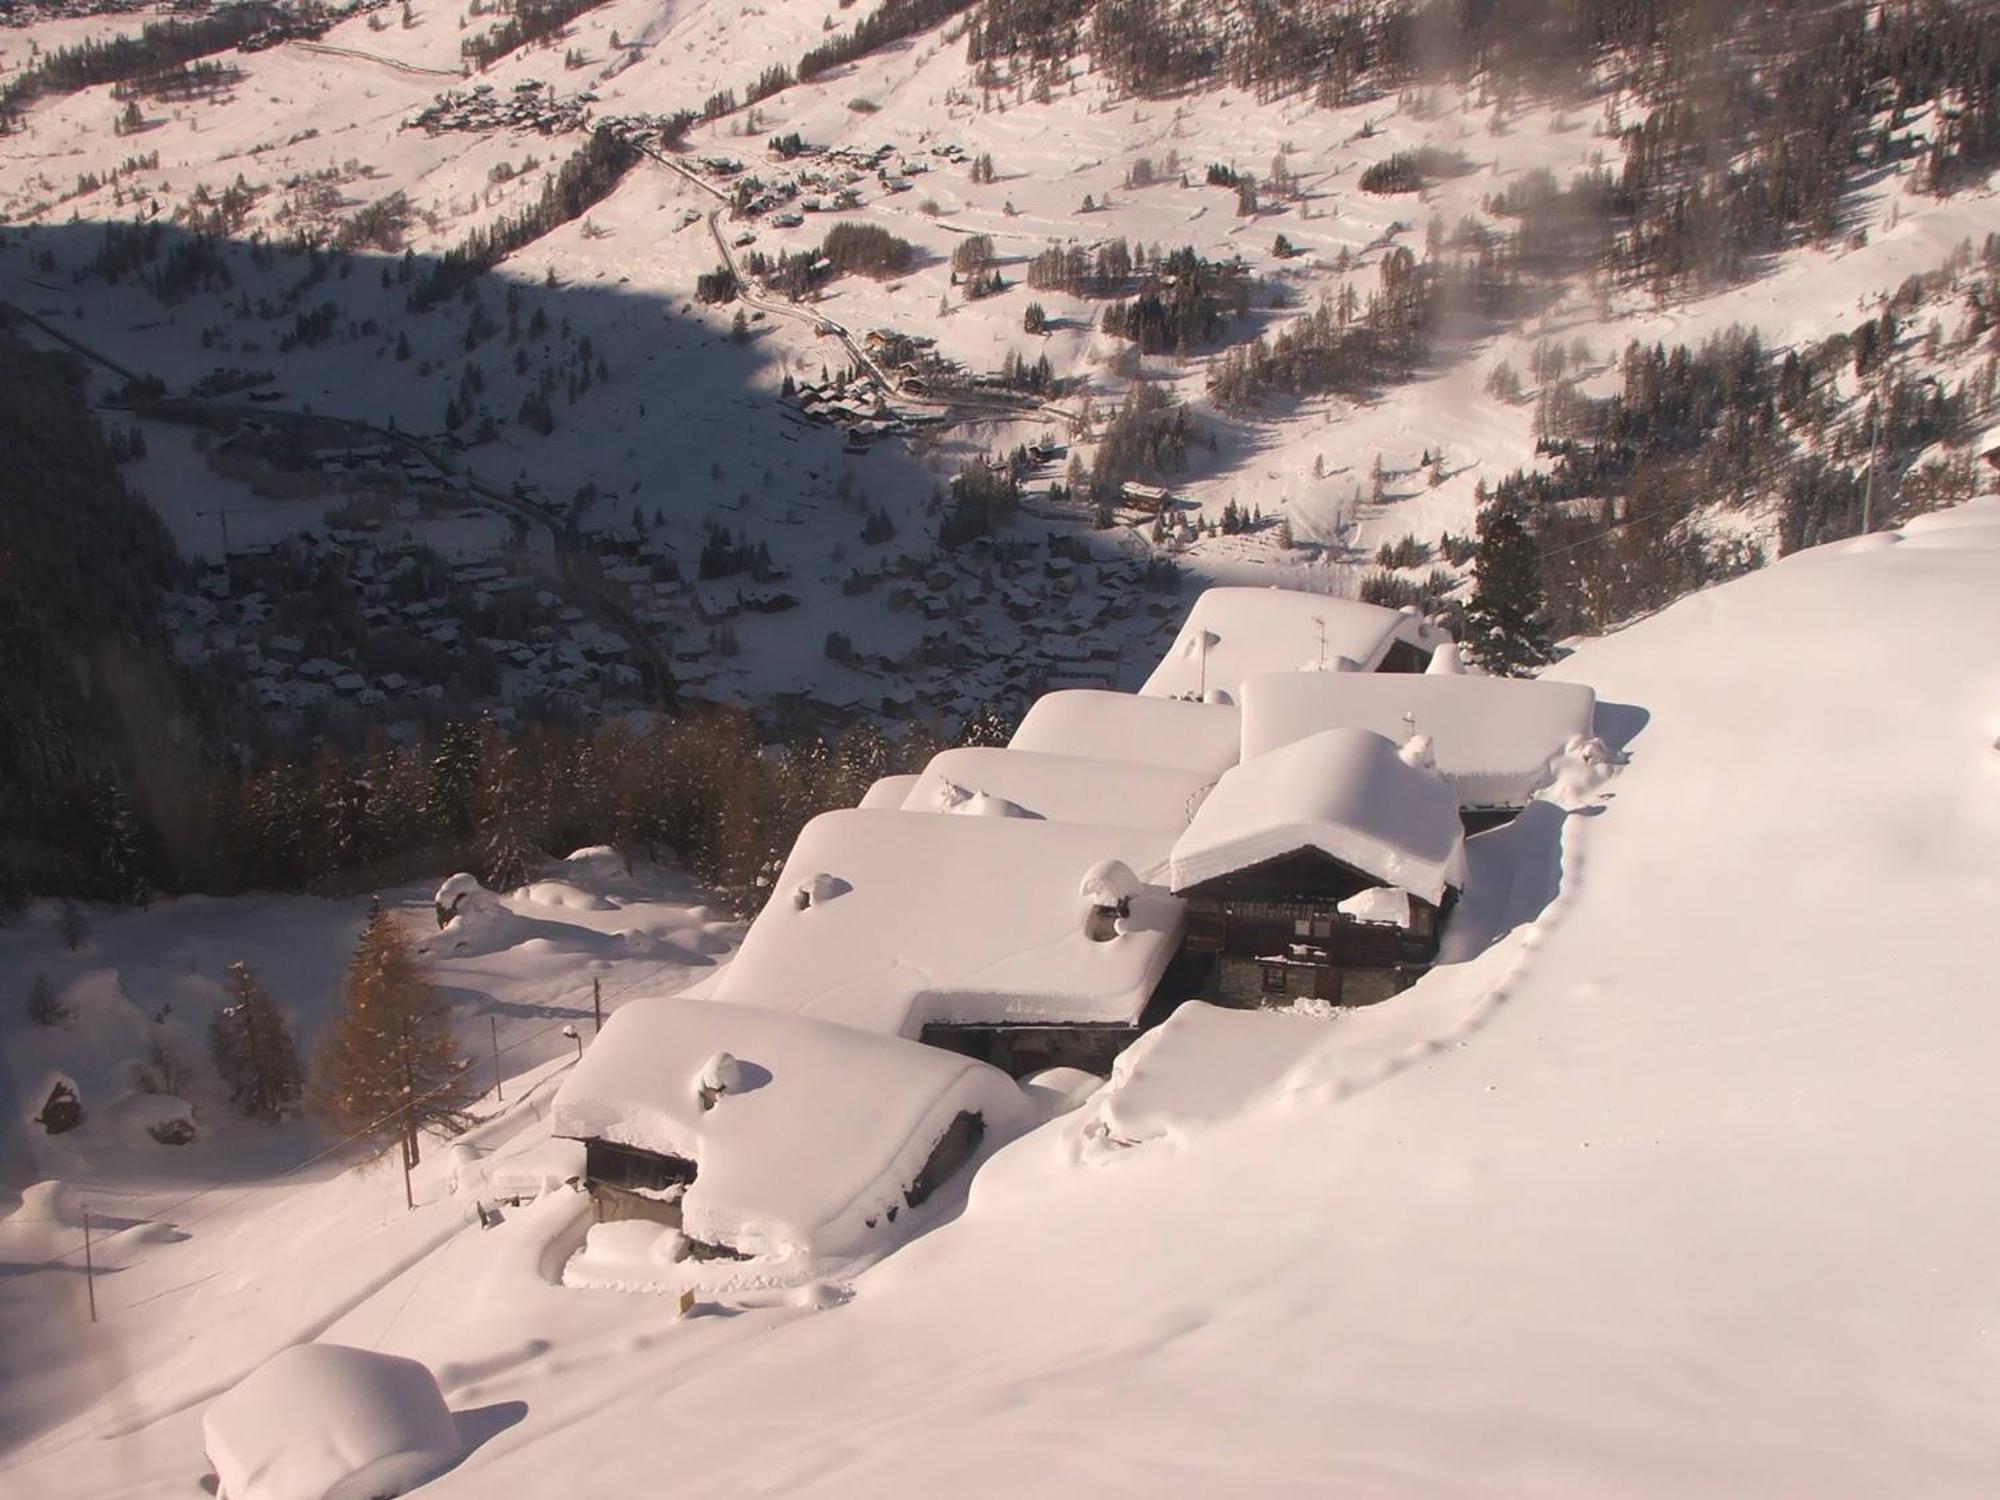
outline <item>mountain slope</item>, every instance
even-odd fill
[[[2000,1123],[1990,1081],[2000,1027],[1984,1004],[1987,935],[2000,911],[2000,673],[1976,644],[2000,637],[2000,496],[1875,537],[1804,552],[1577,652],[1562,671],[1596,686],[1625,767],[1481,839],[1449,959],[1394,1003],[1314,1026],[1284,1015],[1184,1012],[1128,1059],[1104,1096],[1007,1148],[979,1173],[967,1211],[853,1281],[678,1322],[671,1305],[551,1289],[528,1268],[561,1240],[560,1206],[441,1243],[358,1301],[325,1335],[426,1358],[461,1409],[525,1405],[435,1491],[624,1495],[661,1474],[711,1494],[961,1493],[1527,1495],[1983,1494],[2000,1470],[1989,1412],[1997,1312],[1984,1254],[2000,1218],[1986,1147]],[[30,1495],[175,1493],[192,1463],[202,1380],[226,1351],[199,1334],[183,1357],[22,1455],[7,1479]],[[323,1203],[239,1222],[240,1254]],[[448,1197],[416,1217],[441,1228]],[[225,1360],[255,1357],[235,1332]]]

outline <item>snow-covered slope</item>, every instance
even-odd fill
[[[1562,670],[1599,690],[1600,726],[1629,762],[1599,788],[1573,787],[1470,846],[1471,873],[1444,964],[1394,1002],[1311,1027],[1294,1017],[1192,1011],[1154,1036],[1095,1103],[1016,1142],[982,1168],[966,1212],[850,1283],[682,1322],[663,1300],[558,1290],[536,1269],[573,1212],[552,1199],[482,1236],[436,1201],[361,1243],[433,1234],[327,1335],[426,1359],[487,1437],[434,1493],[622,1495],[661,1476],[708,1494],[962,1493],[1520,1495],[1989,1494],[2000,1476],[1991,1256],[2000,1198],[1986,1155],[2000,1118],[1990,1081],[2000,1042],[1984,979],[2000,900],[2000,670],[1982,644],[2000,637],[2000,498],[1864,541],[1807,552],[1581,650]],[[238,1365],[248,1330],[187,1321],[183,1358],[123,1373],[139,1312],[121,1296],[104,1324],[68,1330],[106,1373],[101,1401],[8,1459],[10,1494],[179,1494],[196,1466],[196,1423],[225,1337]],[[237,1258],[335,1207],[322,1188],[233,1221]],[[201,1226],[151,1256],[214,1264]],[[43,1273],[11,1281],[56,1296]]]
[[[1197,408],[1201,437],[1174,483],[1189,517],[1219,518],[1230,501],[1286,526],[1202,538],[1174,552],[1198,578],[1351,592],[1380,543],[1471,532],[1478,486],[1538,462],[1534,378],[1511,400],[1488,388],[1497,366],[1529,371],[1541,347],[1563,348],[1581,395],[1609,394],[1628,340],[1693,344],[1736,323],[1760,329],[1767,349],[1805,348],[1877,314],[1900,284],[2000,228],[1991,179],[1940,198],[1919,180],[1926,111],[1883,118],[1905,150],[1884,170],[1859,172],[1842,206],[1843,239],[1785,250],[1742,286],[1669,297],[1597,275],[1544,289],[1521,316],[1453,327],[1412,377],[1355,399],[1320,394],[1226,413],[1204,409],[1207,381],[1225,345],[1279,332],[1346,287],[1365,300],[1392,251],[1421,251],[1429,224],[1512,226],[1488,204],[1538,171],[1619,170],[1618,93],[1578,107],[1422,89],[1322,109],[1308,91],[1271,98],[1214,86],[1169,101],[1126,98],[1085,58],[1049,96],[979,85],[958,18],[694,127],[678,164],[645,159],[601,203],[509,256],[484,282],[487,335],[457,298],[414,312],[396,261],[404,241],[424,267],[479,230],[532,207],[585,136],[522,125],[431,132],[412,123],[441,91],[564,97],[598,120],[693,110],[854,25],[867,6],[730,0],[608,0],[545,44],[521,48],[460,81],[460,45],[495,22],[428,5],[352,17],[318,43],[224,56],[241,74],[211,101],[148,102],[137,134],[114,130],[121,108],[106,85],[34,104],[0,165],[0,211],[20,226],[0,249],[0,292],[96,350],[181,389],[218,368],[272,369],[284,403],[435,434],[459,400],[465,434],[496,424],[462,461],[472,476],[564,501],[589,487],[588,533],[641,527],[690,578],[709,522],[768,545],[799,610],[734,622],[732,654],[685,599],[666,599],[651,624],[697,695],[753,703],[806,687],[872,713],[926,633],[896,589],[845,586],[932,554],[941,484],[972,454],[1056,437],[1092,403],[1099,421],[1074,433],[1074,454],[1088,463],[1108,412],[1140,373]],[[1042,355],[1073,389],[1048,408],[965,407],[945,427],[877,445],[865,459],[782,402],[781,387],[846,363],[828,321],[860,337],[879,327],[923,338],[976,374]],[[1026,262],[1047,247],[1115,241],[1243,260],[1258,289],[1252,308],[1216,346],[1145,359],[1101,327],[1108,300],[1029,286]],[[276,505],[205,461],[184,430],[155,422],[133,474],[194,553],[315,529],[337,498]],[[795,253],[819,244],[835,219],[860,220],[910,240],[916,258],[904,275],[830,281],[803,316],[766,296],[736,342],[729,309],[695,302],[696,281],[730,255]],[[131,277],[79,276],[117,220],[185,227],[239,179],[249,195],[224,256],[233,281],[162,304]],[[881,173],[857,172],[853,209],[719,220],[727,253],[705,219],[740,176],[699,165],[724,158],[807,199],[851,170],[825,153],[890,148]],[[411,209],[404,240],[321,281],[297,255],[252,256],[245,240],[330,231],[400,192]],[[405,507],[395,525],[457,557],[497,554],[505,526],[493,512],[446,520]],[[1367,168],[1421,146],[1459,153],[1466,169],[1408,195],[1360,191]],[[950,607],[957,635],[998,656],[1028,655],[1033,641],[963,580]],[[1954,384],[1976,376],[1983,350],[1954,336],[1964,310],[1941,304],[1945,351],[1904,350],[1909,369]],[[1240,215],[1233,189],[1204,181],[1208,161],[1266,176],[1280,160],[1300,192]],[[969,299],[952,257],[975,234],[989,237],[1005,291]],[[1012,529],[1019,539],[1088,529],[1089,511],[1035,509]],[[1714,525],[1772,547],[1771,494]],[[291,347],[292,320],[325,300],[339,306],[332,338]],[[830,631],[897,665],[856,670],[826,661]],[[1153,548],[1144,525],[1121,524],[1099,541],[1141,559]],[[1098,622],[1133,664],[1154,654],[1144,631]],[[540,432],[519,413],[533,394],[554,394],[554,431]],[[1837,413],[1866,401],[1859,376],[1828,382]],[[1012,692],[997,676],[955,688],[976,703]],[[894,521],[892,543],[860,539],[871,507]],[[73,43],[78,24],[48,20],[22,36]],[[795,132],[810,150],[787,161],[766,144]],[[920,716],[962,718],[945,691]],[[1023,327],[1030,302],[1046,307],[1042,333]]]

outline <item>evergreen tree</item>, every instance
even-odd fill
[[[456,1049],[445,1002],[426,978],[405,929],[376,900],[372,905],[345,983],[346,1010],[336,1018],[316,1063],[312,1100],[316,1113],[343,1135],[364,1138],[379,1152],[399,1145],[406,1167],[419,1161],[421,1131],[433,1127],[456,1133],[468,1124],[467,1108],[475,1096]]]
[[[34,1025],[52,1027],[64,1024],[70,1019],[71,1010],[56,994],[47,976],[38,972],[30,982],[26,1004],[27,1015]]]
[[[1466,614],[1467,645],[1474,660],[1488,671],[1505,676],[1521,676],[1553,660],[1538,544],[1514,505],[1497,502],[1483,510],[1478,519],[1479,543],[1474,562],[1474,586]]]
[[[508,891],[527,883],[544,857],[532,834],[545,823],[543,801],[527,770],[520,747],[500,740],[496,736],[486,749],[486,778],[480,794],[477,873],[489,890]]]
[[[248,1117],[273,1120],[289,1112],[298,1102],[302,1088],[302,1071],[290,1030],[280,1011],[244,961],[229,965],[231,1002],[216,1013],[210,1028],[209,1043],[213,1065],[239,1111]]]
[[[86,935],[81,916],[73,902],[65,900],[61,903],[56,928],[57,934],[67,950],[73,953],[79,951]]]

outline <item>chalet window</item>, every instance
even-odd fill
[[[1296,918],[1293,923],[1294,936],[1303,937],[1310,936],[1310,924],[1307,918]]]
[[[1329,939],[1332,935],[1333,925],[1330,919],[1318,918],[1311,922],[1312,936],[1322,939]]]
[[[1289,986],[1286,966],[1279,964],[1266,964],[1261,966],[1261,986],[1263,994],[1286,994]]]

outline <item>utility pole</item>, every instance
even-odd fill
[[[593,976],[593,991],[594,1035],[602,1030],[601,979]]]
[[[82,1218],[82,1223],[86,1269],[86,1282],[90,1321],[94,1326],[98,1321],[98,1317],[94,1293],[94,1264],[89,1210],[84,1208]]]
[[[494,1073],[494,1090],[497,1103],[504,1103],[497,1037],[497,1018],[489,1014],[489,1021],[492,1049]]]

